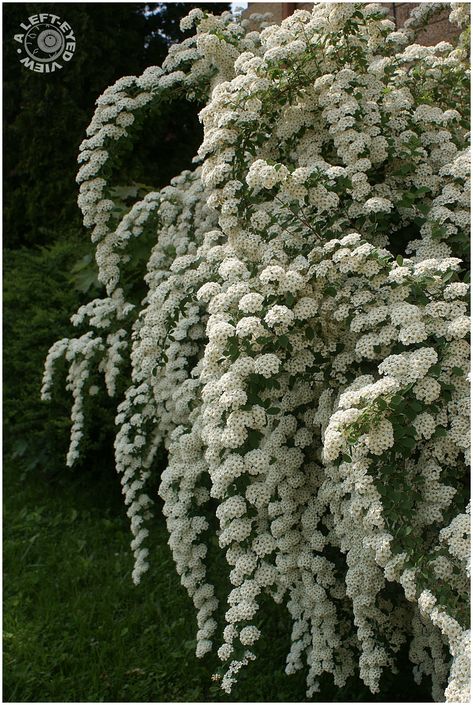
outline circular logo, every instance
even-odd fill
[[[75,51],[76,42],[73,30],[69,24],[56,15],[48,13],[42,13],[30,16],[25,22],[21,23],[20,32],[13,37],[19,44],[17,51],[20,61],[26,68],[39,73],[50,73],[63,68],[66,62],[70,61]]]

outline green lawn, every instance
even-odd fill
[[[195,621],[193,607],[177,576],[167,543],[167,533],[162,519],[155,522],[153,567],[139,587],[133,586],[130,576],[132,564],[129,548],[130,535],[115,476],[108,482],[99,477],[98,486],[92,486],[92,477],[84,478],[65,470],[65,477],[47,481],[42,475],[19,480],[11,467],[5,469],[4,554],[4,699],[10,701],[172,701],[226,700],[210,679],[217,664],[215,659],[195,659]],[[283,674],[285,641],[282,637],[285,620],[281,620],[281,645],[267,644],[266,670],[275,655],[279,673],[261,672],[254,664],[236,696],[242,699],[299,699],[304,697],[303,678],[289,679]]]
[[[168,546],[166,531],[162,516],[155,521],[152,568],[139,587],[133,587],[130,576],[132,564],[129,548],[129,530],[120,495],[118,478],[108,471],[101,476],[64,470],[64,475],[48,478],[41,473],[24,475],[7,463],[4,473],[4,701],[112,701],[301,701],[305,698],[304,673],[289,677],[284,674],[285,655],[288,649],[289,620],[283,607],[268,606],[262,624],[265,634],[259,645],[259,658],[243,674],[231,697],[226,697],[210,679],[218,661],[213,656],[199,661],[194,654],[195,619],[192,605],[176,574]],[[327,683],[319,700],[359,701],[374,700],[429,700],[428,690],[416,689],[405,670],[398,679],[388,675],[383,694],[374,699],[357,680],[339,692]],[[226,581],[221,577],[221,589]]]

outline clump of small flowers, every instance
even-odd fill
[[[417,682],[429,676],[435,700],[466,702],[469,688],[468,623],[470,510],[464,480],[469,459],[468,294],[463,258],[468,248],[469,200],[467,33],[454,45],[443,42],[429,48],[416,43],[416,35],[443,4],[420,4],[400,31],[379,4],[316,2],[313,11],[298,10],[278,27],[261,15],[239,22],[229,12],[218,17],[194,8],[182,24],[197,34],[172,48],[162,68],[150,67],[141,77],[123,77],[100,97],[79,156],[80,206],[95,243],[104,296],[81,308],[72,320],[82,334],[54,344],[46,362],[43,397],[49,398],[55,362],[63,355],[69,364],[68,386],[74,397],[69,465],[76,459],[82,434],[84,394],[96,394],[97,369],[112,397],[131,363],[131,381],[117,407],[115,455],[133,535],[134,581],[139,582],[148,565],[147,530],[153,503],[147,489],[159,447],[166,447],[168,460],[159,489],[177,571],[194,604],[197,617],[197,657],[216,647],[223,669],[215,678],[230,693],[241,669],[254,660],[261,633],[255,622],[264,594],[286,605],[293,621],[286,673],[306,668],[308,698],[318,691],[321,674],[329,673],[339,688],[356,672],[375,694],[383,671],[396,669],[397,652],[407,644]],[[143,111],[177,95],[206,102],[200,114],[205,132],[194,171],[185,171],[161,191],[151,192],[125,211],[115,205],[110,170]],[[123,281],[129,241],[145,234],[154,240],[144,278],[149,290],[140,306],[128,302]],[[215,532],[232,583],[225,608],[220,609],[206,566],[210,530]],[[450,20],[464,28],[468,21],[468,6],[454,3]]]

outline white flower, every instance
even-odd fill
[[[261,310],[264,300],[263,295],[256,293],[250,293],[245,295],[240,299],[239,306],[240,310],[244,313],[255,313]]]
[[[71,322],[81,333],[53,344],[46,361],[41,398],[49,400],[58,360],[65,360],[67,391],[72,393],[70,465],[78,458],[90,393],[103,372],[108,394],[127,389],[117,404],[115,458],[131,528],[135,583],[148,567],[148,524],[152,507],[147,488],[160,473],[159,493],[176,570],[196,609],[196,656],[215,650],[227,669],[219,683],[229,693],[260,635],[261,592],[286,606],[292,625],[286,672],[306,670],[308,699],[319,690],[319,679],[329,674],[341,689],[356,671],[374,694],[386,672],[395,669],[399,646],[407,642],[416,680],[431,676],[433,700],[467,702],[469,685],[468,579],[470,574],[470,509],[465,506],[464,475],[469,456],[469,325],[463,257],[470,218],[468,104],[465,38],[428,47],[413,42],[442,4],[417,4],[399,32],[379,4],[317,3],[272,25],[265,14],[238,21],[228,12],[219,16],[194,8],[181,25],[196,34],[170,47],[162,68],[150,67],[139,77],[123,77],[100,97],[79,156],[79,205],[96,247],[97,272],[105,294],[79,308]],[[200,114],[204,135],[194,167],[173,178],[170,185],[141,197],[137,187],[116,189],[108,179],[111,167],[140,127],[147,112],[183,94],[205,104]],[[223,643],[214,643],[219,605],[207,571],[207,553],[220,550],[221,568],[228,567],[229,591],[222,609]],[[138,237],[151,247],[144,277],[144,300],[127,301],[136,284],[133,241]],[[462,26],[469,20],[466,6],[455,6],[450,18]]]
[[[387,199],[378,197],[374,197],[369,199],[365,202],[364,207],[365,212],[369,213],[374,212],[374,213],[383,212],[389,213],[392,210],[393,206],[392,202]]]

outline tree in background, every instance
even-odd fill
[[[5,71],[4,94],[4,187],[4,242],[6,247],[51,243],[66,232],[77,231],[82,227],[77,203],[76,159],[96,98],[119,77],[142,72],[148,66],[162,63],[170,44],[186,36],[179,30],[179,21],[194,4],[174,3],[73,4],[41,3],[41,11],[61,14],[73,28],[77,42],[74,57],[63,70],[45,75],[39,75],[27,69],[18,61],[14,36],[27,17],[38,12],[38,5],[14,3],[4,6],[4,61]],[[154,116],[147,132],[146,144],[142,144],[132,156],[133,175],[163,185],[190,162],[202,137],[196,107],[181,100],[177,112],[164,108]],[[138,164],[150,164],[147,173],[141,173]],[[229,6],[216,3],[215,11],[220,12]]]
[[[70,424],[64,403],[59,397],[53,412],[40,402],[41,365],[48,348],[58,334],[67,335],[70,311],[84,302],[84,294],[98,295],[98,285],[89,237],[82,226],[77,200],[77,154],[97,98],[107,86],[123,75],[141,73],[146,66],[162,63],[170,44],[187,35],[179,29],[179,21],[191,9],[187,3],[68,4],[41,3],[41,11],[62,15],[73,28],[78,43],[74,57],[62,71],[41,76],[25,68],[17,59],[14,35],[27,17],[38,12],[38,5],[13,3],[4,6],[4,105],[4,245],[8,250],[4,257],[5,409],[4,421],[6,449],[24,469],[60,470],[64,465],[61,438],[64,428]],[[131,167],[132,179],[164,185],[191,162],[203,134],[197,116],[199,106],[182,99],[177,106],[163,105],[142,125],[148,137],[135,146],[127,156],[127,184]],[[106,434],[113,425],[113,413],[102,406],[102,433]],[[215,12],[221,12],[228,5],[215,3]],[[103,446],[103,437],[95,439]]]

